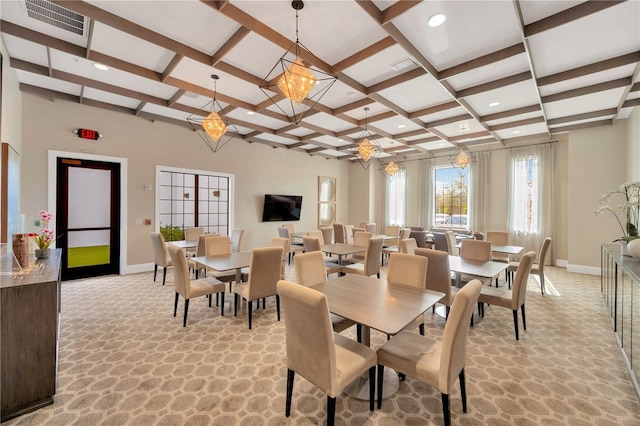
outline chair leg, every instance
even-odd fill
[[[441,393],[443,411],[444,421],[445,426],[450,426],[450,414],[449,399],[449,395],[447,394]]]
[[[379,410],[381,407],[382,399],[383,385],[384,369],[384,365],[378,364],[377,371],[378,378],[377,387],[378,396],[377,397],[377,404]]]
[[[370,411],[374,411],[375,390],[376,376],[376,367],[374,366],[369,369],[369,381],[370,403]]]
[[[176,317],[177,312],[177,308],[179,296],[179,293],[177,292],[176,291],[175,296],[174,311],[174,315],[172,316]]]
[[[185,299],[184,317],[183,322],[183,327],[186,327],[187,318],[189,303],[189,299]]]
[[[286,403],[285,413],[286,417],[290,417],[291,408],[291,404],[293,388],[295,376],[295,372],[288,368],[287,377]]]
[[[518,321],[518,315],[517,310],[513,310],[513,314],[514,324],[515,334],[516,340],[519,340]]]
[[[277,312],[277,320],[280,321],[280,299],[278,294],[276,294],[276,298]]]
[[[219,306],[219,295],[221,294],[217,293],[216,294],[216,306]]]
[[[450,306],[446,306],[445,311],[445,321],[447,320],[450,312],[451,307]]]
[[[225,303],[224,299],[225,297],[224,292],[222,292],[221,295],[221,316],[224,316],[224,309]],[[218,295],[219,294],[215,295],[218,296]]]
[[[156,277],[157,273],[158,265],[154,265],[154,275],[153,279],[154,283],[156,281]]]
[[[380,272],[377,273],[377,278],[380,279]]]
[[[164,267],[163,272],[163,286],[165,285],[166,277],[167,267]]]
[[[425,330],[424,323],[421,323],[419,326],[419,331],[420,335],[424,336]]]
[[[238,294],[234,294],[234,316],[237,316],[238,296],[239,298]]]
[[[460,387],[461,391],[461,395],[463,410],[464,413],[468,413],[467,412],[466,387],[465,382],[464,367],[459,374]]]
[[[210,294],[206,297],[208,298],[208,303],[210,309],[212,306],[212,295]]]
[[[252,325],[252,301],[247,301],[248,315],[248,322],[249,328],[251,331]],[[259,305],[259,301],[258,299],[258,303]]]
[[[336,398],[327,396],[327,426],[334,426],[335,420],[335,418]]]
[[[361,324],[357,324],[357,339],[358,343],[362,343],[362,328]]]
[[[545,293],[545,287],[544,274],[540,274],[541,286],[541,292],[543,296]]]
[[[526,330],[526,323],[525,310],[525,306],[523,303],[521,307],[522,320],[523,326],[523,330],[527,331]]]

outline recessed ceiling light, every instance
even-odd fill
[[[339,142],[344,142],[344,140],[342,139],[338,139]]]
[[[496,102],[498,101],[494,102],[492,102],[488,105],[491,107],[494,107],[500,105],[500,102]]]
[[[247,115],[255,115],[255,112],[253,111],[247,111]]]
[[[94,67],[100,70],[106,71],[109,70],[109,67],[100,63],[94,63]]]
[[[440,141],[439,146],[444,146],[445,144],[445,142],[441,142]]]
[[[398,125],[397,127],[401,129],[406,127],[406,125],[402,124]]]
[[[443,24],[446,20],[446,15],[439,13],[431,16],[428,20],[428,26],[434,28],[439,26]]]
[[[515,130],[511,132],[514,134],[518,134],[522,132],[519,130]]]

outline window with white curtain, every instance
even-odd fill
[[[530,154],[528,157],[520,158],[514,158],[511,165],[512,169],[512,190],[511,199],[512,201],[511,216],[512,231],[525,234],[536,234],[539,232],[540,224],[538,212],[540,187],[539,168],[539,157]]]
[[[402,169],[396,172],[393,178],[387,182],[387,213],[388,223],[392,225],[405,225],[406,193],[406,170]]]
[[[468,219],[469,209],[469,167],[462,170],[452,167],[437,167],[434,169],[433,192],[433,206],[434,204],[432,223],[432,227],[442,227],[468,229],[469,225]]]

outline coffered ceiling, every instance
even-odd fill
[[[211,74],[219,75],[216,98],[238,131],[237,138],[331,158],[353,159],[352,150],[365,128],[375,134],[385,156],[435,155],[461,144],[506,146],[520,140],[550,140],[554,134],[605,124],[628,117],[632,107],[640,104],[640,1],[475,1],[307,0],[299,14],[299,39],[316,57],[313,64],[337,75],[338,80],[299,124],[292,123],[258,87],[296,38],[295,12],[288,1],[114,1],[3,0],[0,4],[0,30],[10,58],[9,65],[16,70],[21,90],[54,99],[62,99],[189,127],[186,118],[192,114],[207,115],[203,108],[214,95]],[[437,13],[447,16],[442,26],[430,27],[427,21]],[[95,68],[95,62],[108,66],[106,71]]]

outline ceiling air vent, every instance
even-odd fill
[[[84,29],[84,23],[85,17],[62,7],[45,0],[25,0],[26,7],[28,16],[59,28],[72,32],[76,34],[83,35]]]
[[[406,57],[408,58],[403,59],[392,64],[389,66],[395,71],[399,71],[408,69],[418,67],[418,63],[412,58],[410,57]]]

